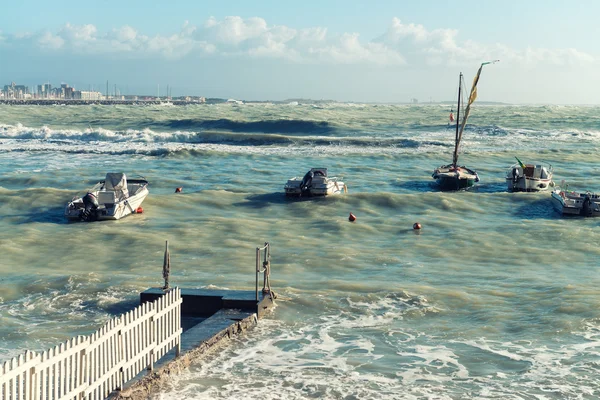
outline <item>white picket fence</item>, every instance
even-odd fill
[[[144,369],[152,370],[155,362],[172,349],[176,347],[176,355],[180,353],[181,321],[181,292],[179,288],[174,288],[153,302],[144,303],[132,311],[108,321],[104,326],[89,336],[78,336],[49,350],[39,353],[29,351],[4,363],[0,368],[0,400],[104,399],[113,391],[120,388]]]

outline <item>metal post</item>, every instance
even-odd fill
[[[258,289],[259,273],[264,273],[264,277],[263,288],[262,292],[265,293],[266,291],[266,286],[268,279],[269,264],[270,252],[270,246],[268,242],[265,242],[265,245],[262,247],[256,247],[256,284],[255,282],[256,299],[257,303],[259,299],[258,293]],[[261,267],[261,251],[264,250],[264,260]]]
[[[264,272],[263,279],[263,287],[262,292],[265,293],[270,293],[270,246],[268,242],[265,242],[265,250],[263,264],[264,269],[263,272]]]
[[[169,289],[169,285],[170,265],[170,254],[168,248],[168,241],[166,241],[166,245],[165,250],[163,268],[163,276],[165,283],[163,290],[165,291]]]
[[[258,303],[258,282],[259,278],[260,264],[259,265],[260,259],[260,249],[258,246],[256,249],[256,279],[255,288],[256,300]]]

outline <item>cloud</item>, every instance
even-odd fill
[[[23,35],[0,35],[2,45],[26,46],[30,45],[42,50],[53,52],[60,51],[74,54],[127,56],[133,58],[150,58],[158,56],[168,59],[181,59],[191,55],[217,57],[248,57],[264,59],[280,59],[296,63],[363,64],[379,66],[424,65],[473,65],[489,59],[500,59],[505,63],[514,63],[522,66],[533,67],[541,63],[548,63],[560,66],[571,65],[590,65],[598,62],[598,57],[575,49],[548,49],[538,48],[514,49],[502,44],[487,44],[469,40],[459,40],[459,31],[455,29],[437,29],[429,30],[421,24],[405,23],[394,17],[385,33],[374,40],[363,40],[358,33],[330,34],[324,26],[296,29],[280,25],[270,25],[262,18],[256,17],[244,19],[238,16],[230,16],[221,20],[211,17],[198,27],[185,20],[178,32],[168,35],[151,35],[143,33],[128,25],[103,33],[91,24],[76,25],[68,23],[55,32],[47,31]]]
[[[246,20],[236,16],[227,17],[222,21],[218,21],[212,16],[204,25],[198,36],[208,40],[218,45],[235,46],[247,41],[261,37],[270,30],[267,25],[265,19],[254,17]]]
[[[244,20],[239,17],[228,17],[221,21],[211,17],[195,34],[196,38],[214,44],[217,52],[226,55],[242,55],[246,54],[255,57],[267,57],[284,59],[296,62],[309,63],[322,62],[335,64],[345,63],[401,64],[405,61],[395,52],[388,49],[385,45],[360,41],[359,35],[354,33],[335,36],[328,36],[326,28],[318,28],[295,29],[284,26],[269,26],[263,18],[251,18]]]
[[[42,49],[57,50],[63,47],[65,42],[62,38],[49,32],[45,32],[38,38],[37,43]]]
[[[454,29],[440,29],[428,30],[422,25],[410,23],[405,25],[399,18],[393,18],[392,23],[387,32],[374,41],[381,43],[406,58],[410,64],[445,65],[476,64],[487,60],[500,59],[505,63],[512,63],[532,67],[541,63],[547,63],[560,66],[569,65],[584,65],[598,62],[598,57],[573,49],[537,49],[527,48],[522,50],[512,49],[502,44],[495,44],[489,45],[470,40],[466,40],[461,43],[458,39],[458,31]]]

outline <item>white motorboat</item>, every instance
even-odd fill
[[[288,180],[284,187],[286,196],[324,196],[344,193],[347,192],[347,187],[338,177],[328,177],[327,172],[327,168],[313,168],[305,174],[304,177],[294,177]]]
[[[517,158],[517,162],[508,169],[506,173],[506,179],[508,190],[513,192],[520,191],[530,192],[531,191],[545,191],[555,186],[552,177],[553,177],[553,167],[549,164],[541,165],[543,164],[524,164]]]
[[[64,215],[68,220],[75,221],[118,220],[130,214],[140,212],[140,206],[149,193],[148,188],[148,182],[145,178],[133,179],[128,179],[124,173],[107,173],[105,179],[99,182],[82,196],[76,196],[65,207]]]
[[[551,194],[552,202],[555,209],[562,215],[578,215],[587,217],[596,216],[600,216],[600,195],[589,192],[580,192],[563,190],[559,188],[555,188]]]

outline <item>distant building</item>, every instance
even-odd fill
[[[51,98],[60,99],[64,98],[63,92],[62,88],[58,87],[52,89],[49,97]]]
[[[25,99],[31,97],[30,91],[28,86],[24,85],[17,85],[14,81],[9,85],[5,85],[2,91],[5,99]]]
[[[3,92],[6,94],[11,94],[13,93],[17,83],[13,82],[9,85],[5,85],[3,89]]]
[[[37,86],[37,97],[41,99],[46,99],[50,97],[50,94],[52,89],[52,85],[50,83],[46,83]]]
[[[104,99],[104,95],[100,92],[94,91],[74,91],[72,99],[83,100],[85,100],[96,101]]]
[[[60,89],[61,91],[60,98],[67,99],[73,99],[74,97],[75,88],[71,87],[67,84],[66,83],[62,83]]]
[[[66,87],[68,88],[63,88],[63,92],[65,100],[66,99],[73,99],[74,97],[74,95],[75,89],[71,87]]]

